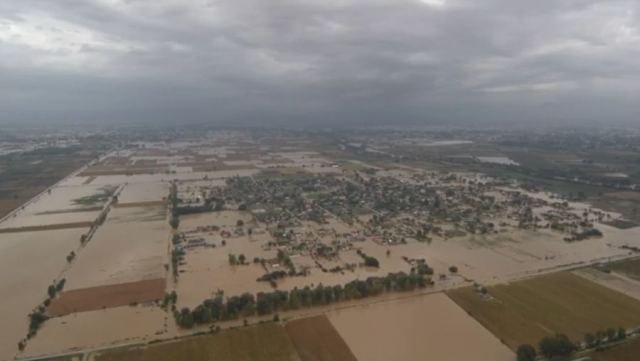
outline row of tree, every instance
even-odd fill
[[[609,328],[605,330],[599,330],[594,333],[589,333],[585,334],[584,338],[584,342],[587,347],[596,347],[604,343],[624,340],[626,337],[626,330],[620,327],[616,330],[615,328]]]
[[[228,257],[229,264],[233,266],[238,265],[244,265],[246,262],[246,256],[243,254],[239,254],[241,255],[237,256],[234,254],[229,254]]]
[[[48,286],[47,291],[48,296],[43,303],[38,306],[34,311],[29,314],[29,330],[27,336],[27,340],[33,337],[41,326],[49,317],[47,316],[46,309],[51,303],[58,293],[59,293],[63,290],[66,280],[63,278],[58,281]],[[18,343],[18,347],[21,352],[25,348],[26,344],[26,340],[22,340]]]
[[[184,259],[185,251],[180,249],[173,249],[171,253],[172,269],[173,275],[176,280],[179,274],[179,270],[178,268],[180,264],[183,260]]]
[[[178,325],[185,328],[190,328],[197,324],[204,324],[216,321],[222,321],[257,315],[268,315],[276,312],[331,304],[338,302],[369,297],[392,291],[408,291],[426,287],[433,284],[431,280],[417,273],[407,274],[403,272],[391,273],[383,277],[370,277],[365,280],[354,280],[344,285],[326,286],[320,284],[314,288],[306,287],[301,289],[295,288],[289,292],[280,290],[276,290],[272,292],[262,292],[255,295],[248,293],[227,298],[226,302],[221,294],[212,299],[208,299],[192,310],[185,308],[173,312]]]
[[[552,359],[558,357],[566,357],[570,356],[580,348],[580,345],[572,342],[566,335],[560,333],[550,336],[546,336],[540,340],[537,351],[533,346],[526,344],[520,346],[517,350],[517,361],[535,361],[538,354],[538,349],[541,355],[548,359]],[[626,330],[623,328],[614,329],[613,327],[605,330],[601,330],[595,333],[587,333],[584,337],[584,343],[586,347],[590,348],[599,346],[605,343],[624,340],[626,337]]]
[[[577,346],[572,342],[569,339],[566,335],[560,333],[550,336],[546,336],[540,340],[538,347],[540,354],[547,358],[551,359],[557,357],[567,357],[574,353],[577,349]],[[525,344],[518,347],[516,351],[518,361],[535,361],[539,352],[531,345]]]

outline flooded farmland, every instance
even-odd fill
[[[0,317],[4,320],[0,324],[0,359],[11,359],[17,350],[16,345],[28,332],[28,320],[27,315],[46,298],[47,288],[59,274],[67,264],[65,257],[69,252],[77,247],[83,230],[74,229],[40,232],[30,232],[7,234],[0,235],[0,287],[2,291],[3,306],[0,310]]]
[[[385,361],[389,360],[420,361],[427,359],[458,361],[476,360],[510,361],[514,360],[514,354],[488,331],[468,315],[444,294],[440,293],[431,295],[414,297],[396,301],[375,304],[335,311],[329,314],[329,319],[359,361]],[[460,347],[460,342],[464,342],[464,347]]]
[[[169,182],[149,182],[145,183],[140,183],[126,184],[118,197],[118,205],[127,204],[145,203],[154,202],[159,202],[165,200],[169,194]]]
[[[132,207],[128,208],[114,208],[105,222],[96,233],[94,237],[82,251],[81,255],[66,276],[67,282],[66,289],[68,290],[130,282],[165,277],[168,254],[169,230],[165,207]]]
[[[601,211],[584,202],[565,201],[555,194],[521,186],[473,172],[428,171],[410,163],[379,162],[375,159],[334,159],[322,152],[306,150],[304,146],[259,146],[246,139],[236,146],[213,146],[204,142],[146,143],[110,153],[41,195],[0,225],[0,238],[7,269],[0,285],[15,294],[8,298],[14,312],[4,317],[21,327],[1,330],[8,341],[0,349],[9,357],[51,354],[185,336],[219,326],[223,329],[273,319],[276,313],[284,322],[327,314],[321,334],[332,335],[333,344],[344,338],[343,356],[352,352],[358,360],[484,359],[512,361],[515,355],[439,291],[477,284],[487,287],[565,269],[629,258],[640,229],[612,227],[623,214]],[[300,322],[307,335],[297,340],[307,357],[324,344],[312,342],[318,332],[311,323]],[[9,278],[11,268],[18,268],[18,256],[42,263],[46,273],[14,272],[15,279]],[[601,278],[594,281],[616,288],[623,283]],[[32,315],[40,315],[45,319],[29,330]],[[456,348],[453,343],[463,338],[469,347]],[[33,232],[33,227],[46,227],[47,232]],[[94,323],[98,328],[82,333]]]
[[[26,355],[35,356],[60,353],[83,349],[101,347],[126,343],[135,343],[149,341],[166,331],[166,325],[169,315],[157,307],[149,306],[124,306],[120,307],[79,313],[51,319],[43,326],[38,335],[29,345]]]
[[[624,275],[614,272],[606,272],[593,268],[585,268],[572,272],[575,274],[606,287],[640,300],[640,281],[635,280]]]

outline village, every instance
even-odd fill
[[[275,288],[289,277],[308,277],[309,284],[317,283],[311,273],[333,273],[349,277],[358,267],[363,267],[373,274],[381,267],[388,271],[415,271],[419,261],[426,265],[426,260],[413,258],[408,251],[400,263],[389,260],[391,254],[403,254],[403,246],[424,244],[425,249],[433,242],[446,242],[457,237],[502,235],[519,230],[544,230],[567,242],[603,237],[594,224],[612,215],[590,208],[573,208],[564,200],[534,197],[488,178],[470,174],[454,174],[395,172],[396,174],[366,169],[349,173],[327,174],[283,174],[276,171],[264,171],[251,176],[227,178],[226,182],[201,180],[176,182],[172,196],[174,219],[193,218],[195,214],[217,214],[230,220],[221,223],[216,216],[209,217],[212,223],[199,222],[194,229],[176,221],[176,233],[173,237],[173,254],[180,254],[180,262],[175,262],[177,277],[180,273],[180,266],[188,263],[190,250],[201,247],[217,248],[214,252],[224,253],[226,244],[245,241],[259,244],[248,248],[246,253],[228,253],[231,266],[253,264],[261,265],[264,272],[255,282],[268,281]],[[427,266],[428,276],[441,280],[457,276],[458,265],[452,264],[436,274]],[[269,251],[273,257],[267,259],[247,252],[259,246],[261,255]],[[463,268],[464,277],[469,281],[475,278]],[[366,254],[371,247],[378,258]],[[383,265],[390,261],[394,266]],[[382,258],[379,250],[384,250]]]

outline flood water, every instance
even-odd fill
[[[329,313],[329,319],[356,356],[359,361],[383,361],[394,360],[413,361],[436,360],[458,361],[479,360],[504,361],[513,361],[516,355],[460,308],[443,293],[434,294],[340,310]]]

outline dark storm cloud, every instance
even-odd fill
[[[640,6],[638,1],[502,0],[285,0],[185,0],[163,1],[141,0],[23,0],[0,3],[0,107],[3,111],[0,121],[43,120],[193,121],[252,122],[261,125],[284,122],[312,122],[318,124],[432,122],[494,122],[513,123],[566,121],[571,122],[639,122],[640,61]]]

